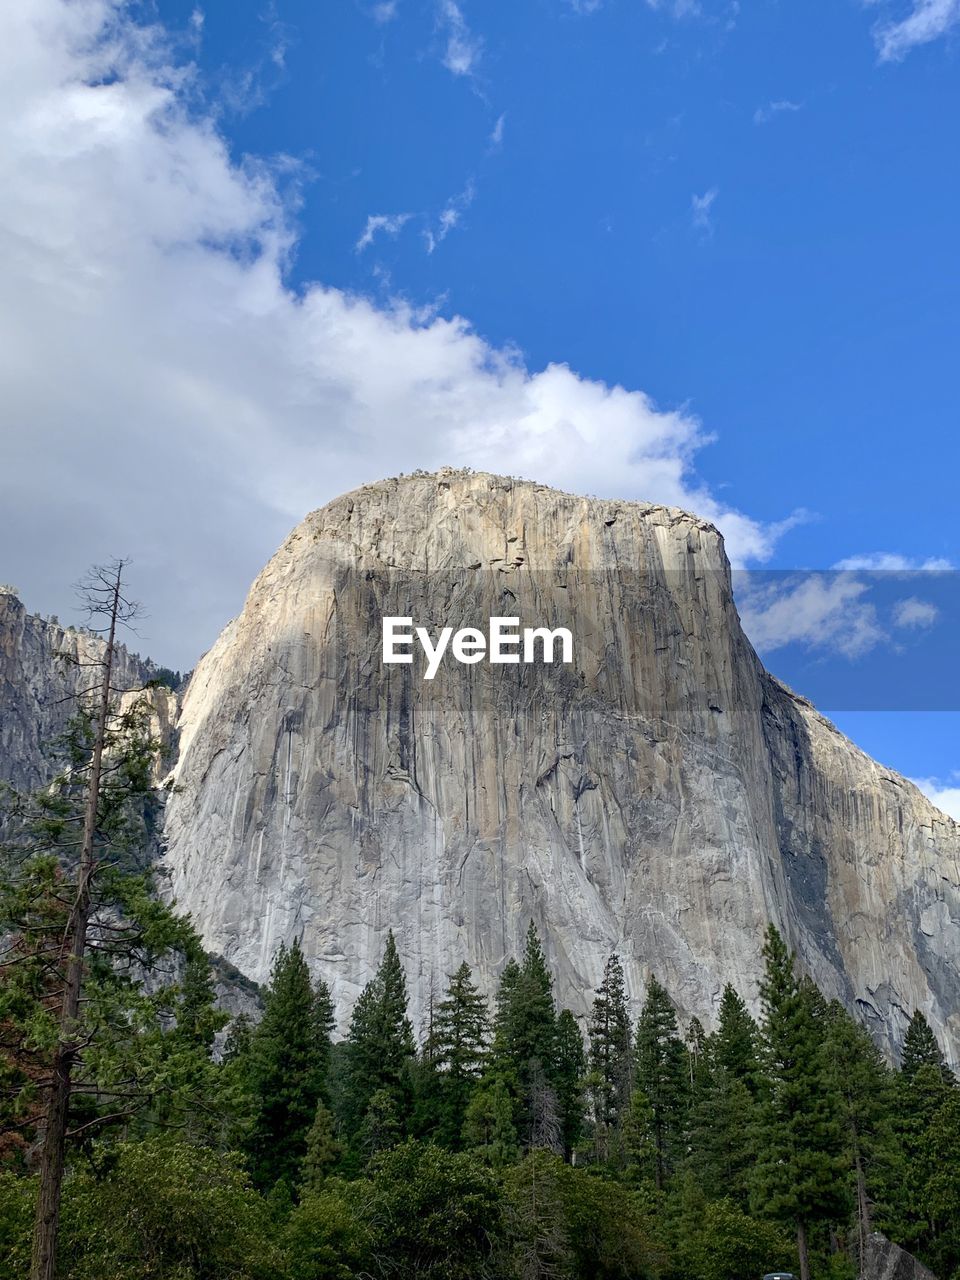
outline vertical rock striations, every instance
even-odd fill
[[[762,933],[769,919],[778,923],[824,990],[861,1011],[888,1045],[897,1045],[911,1009],[922,1008],[956,1060],[960,1018],[960,831],[910,784],[873,762],[764,671],[740,628],[721,539],[712,525],[673,508],[572,497],[535,484],[481,474],[444,471],[369,485],[306,517],[259,576],[242,611],[200,663],[183,698],[176,791],[168,805],[164,834],[174,895],[193,916],[209,947],[260,981],[279,942],[302,934],[306,955],[332,986],[343,1018],[380,958],[387,929],[394,928],[414,992],[424,993],[467,959],[489,988],[533,916],[544,934],[564,1002],[584,1012],[611,950],[621,952],[634,998],[654,971],[687,1012],[709,1020],[726,978],[755,1004]],[[485,623],[490,614],[520,616],[524,625],[567,625],[575,638],[571,667],[462,666],[446,660],[434,681],[424,681],[422,665],[383,667],[379,648],[382,614],[408,615],[431,630]]]

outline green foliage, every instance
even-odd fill
[[[501,1077],[491,1075],[474,1091],[466,1110],[462,1134],[464,1145],[497,1171],[519,1158],[518,1136],[513,1119],[514,1109],[512,1093]]]
[[[286,1249],[289,1280],[352,1280],[369,1272],[373,1262],[374,1231],[371,1222],[371,1189],[367,1182],[347,1183],[329,1178],[319,1191],[309,1191],[289,1217],[282,1239]]]
[[[849,1210],[839,1102],[825,1046],[827,1028],[818,1003],[796,976],[793,958],[776,929],[770,925],[763,953],[767,968],[760,990],[764,1013],[762,1055],[766,1079],[760,1114],[757,1157],[753,1185],[753,1203],[758,1212],[793,1226],[803,1236],[812,1222],[839,1223]],[[801,1250],[801,1272],[807,1264]]]
[[[643,1093],[651,1110],[656,1184],[661,1187],[681,1156],[688,1090],[686,1049],[678,1033],[675,1009],[666,990],[652,975],[635,1033],[635,1064],[637,1088]]]
[[[372,1172],[372,1197],[368,1212],[375,1231],[373,1250],[380,1275],[387,1277],[423,1276],[427,1280],[476,1280],[495,1275],[495,1255],[501,1231],[499,1190],[491,1172],[468,1154],[447,1152],[436,1146],[410,1140],[378,1157]]]
[[[402,1132],[411,1108],[411,1068],[415,1054],[412,1027],[408,1017],[406,983],[392,931],[388,935],[384,955],[376,975],[360,995],[354,1008],[348,1040],[347,1077],[341,1103],[341,1119],[348,1136],[355,1146],[362,1127],[366,1124],[366,1138],[370,1137],[370,1108],[375,1095],[385,1092],[391,1100],[398,1127]],[[375,1110],[382,1110],[379,1101]]]
[[[695,1212],[684,1219],[676,1248],[675,1272],[704,1280],[742,1280],[746,1277],[759,1277],[773,1269],[795,1270],[795,1245],[780,1225],[749,1216],[735,1201],[722,1198],[700,1204]]]
[[[301,1170],[301,1194],[320,1191],[342,1155],[342,1144],[336,1139],[333,1116],[322,1101],[318,1103],[314,1119],[306,1139],[306,1148]]]
[[[62,1280],[273,1280],[282,1264],[265,1203],[257,1196],[236,1157],[164,1138],[151,1138],[138,1143],[123,1143],[106,1152],[94,1171],[77,1171],[67,1182],[63,1201]]]
[[[274,962],[262,1019],[253,1031],[240,1070],[254,1099],[252,1123],[245,1143],[255,1183],[265,1189],[282,1180],[291,1188],[298,1182],[300,1166],[306,1152],[307,1136],[317,1114],[318,1104],[324,1099],[329,1058],[332,1011],[329,993],[324,983],[313,984],[298,940],[289,947],[281,945]]]
[[[603,979],[594,1000],[588,1029],[589,1045],[589,1079],[588,1090],[591,1104],[595,1153],[600,1160],[608,1159],[614,1138],[626,1114],[629,1103],[633,1071],[631,1056],[632,1036],[622,965],[618,956],[612,954],[606,965]]]
[[[436,1085],[438,1110],[437,1135],[439,1141],[454,1149],[459,1145],[468,1106],[485,1065],[489,1023],[486,1002],[473,982],[470,967],[463,963],[452,977],[445,997],[437,1007],[432,1032],[425,1049],[425,1055],[437,1075]]]
[[[903,1042],[901,1069],[904,1077],[909,1080],[921,1066],[934,1067],[940,1074],[945,1084],[956,1084],[955,1077],[946,1064],[943,1054],[930,1026],[922,1012],[917,1009],[912,1016]]]

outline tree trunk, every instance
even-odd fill
[[[872,1218],[869,1198],[866,1186],[861,1157],[858,1152],[855,1162],[857,1201],[858,1243],[858,1264],[859,1274],[863,1276],[863,1265],[867,1238],[872,1230]]]
[[[75,1042],[82,989],[84,957],[91,906],[91,879],[95,869],[94,846],[109,706],[116,629],[119,611],[122,563],[118,563],[112,589],[109,628],[84,813],[84,821],[75,899],[69,916],[61,954],[66,965],[58,1045],[54,1055],[41,1152],[38,1202],[35,1222],[30,1280],[55,1280],[57,1244],[72,1071],[77,1051]]]
[[[798,1222],[797,1227],[797,1245],[799,1258],[800,1272],[800,1280],[810,1280],[808,1245],[806,1227],[803,1222]]]

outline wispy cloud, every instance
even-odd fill
[[[590,14],[598,10],[602,6],[603,0],[567,0],[568,7],[576,13],[584,15]]]
[[[648,6],[652,9],[666,11],[679,18],[695,15],[701,13],[701,6],[698,0],[646,0]]]
[[[960,0],[912,0],[912,10],[907,16],[897,20],[879,23],[874,29],[874,38],[882,62],[902,60],[915,47],[932,42],[946,35],[960,24]],[[876,0],[866,0],[872,4]]]
[[[896,553],[882,552],[875,552],[856,555],[842,559],[832,566],[835,570],[894,572],[909,574],[928,571],[943,572],[951,570],[953,566],[950,560],[940,557],[915,558]]]
[[[764,106],[758,107],[754,113],[753,120],[754,124],[761,125],[768,123],[780,114],[800,112],[805,104],[783,99],[769,102]]]
[[[463,214],[475,198],[476,190],[474,182],[470,179],[463,190],[449,200],[441,212],[435,226],[424,231],[424,238],[428,255],[432,254],[438,246],[461,221]]]
[[[711,215],[712,208],[718,195],[718,188],[713,187],[701,195],[693,194],[691,198],[691,217],[692,225],[705,236],[710,236],[713,232],[713,225]]]
[[[374,215],[368,216],[364,230],[355,245],[355,250],[358,254],[371,245],[380,233],[395,237],[412,216],[408,212],[394,215]]]
[[[444,36],[445,47],[442,59],[444,66],[453,74],[459,76],[470,76],[474,73],[482,53],[483,42],[470,31],[460,7],[456,0],[439,0],[437,15],[438,24]]]
[[[382,2],[376,3],[370,11],[370,15],[377,24],[383,25],[390,22],[396,18],[398,13],[398,5],[397,0],[382,0]]]
[[[496,150],[502,145],[504,136],[506,113],[501,113],[496,121],[488,139],[488,146],[490,150]]]

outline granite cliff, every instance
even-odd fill
[[[200,663],[182,700],[176,780],[163,827],[171,892],[192,915],[209,946],[254,979],[263,980],[278,942],[301,935],[308,959],[332,986],[343,1019],[380,958],[387,930],[393,928],[414,992],[427,992],[466,958],[489,990],[533,917],[542,931],[564,1002],[583,1013],[611,950],[621,953],[634,999],[655,971],[686,1013],[710,1023],[723,982],[729,978],[755,1007],[763,929],[776,921],[824,991],[858,1010],[888,1048],[897,1046],[912,1008],[922,1008],[955,1061],[960,1031],[960,829],[909,783],[866,757],[810,706],[765,672],[740,627],[721,538],[712,525],[683,512],[654,505],[587,499],[492,475],[444,471],[365,486],[306,517],[256,579],[243,610]],[[429,683],[417,665],[383,667],[379,621],[384,614],[410,616],[432,629],[476,623],[495,613],[572,630],[575,663],[542,668],[445,665]]]

